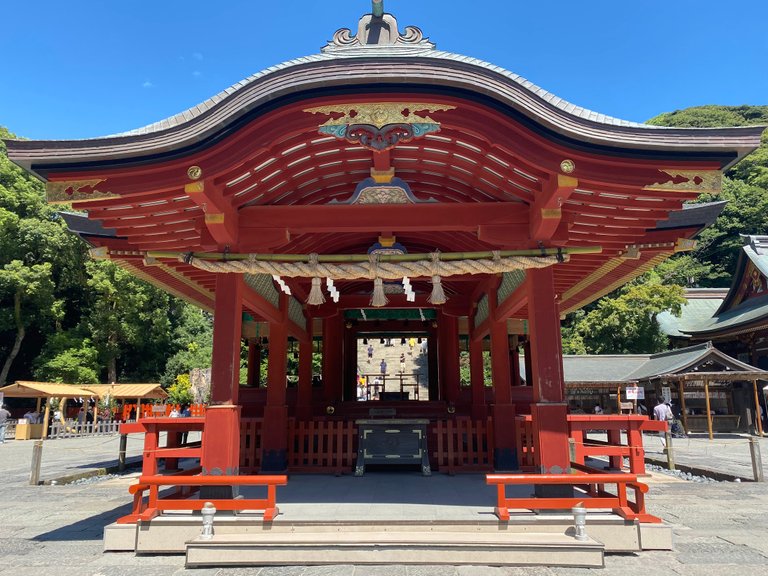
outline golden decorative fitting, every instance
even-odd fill
[[[387,237],[383,236],[379,236],[378,239],[379,245],[380,243],[382,247],[392,247],[396,242],[396,237],[394,236],[389,236]]]
[[[112,198],[120,196],[108,191],[97,189],[107,180],[103,179],[91,179],[89,180],[63,181],[46,183],[46,193],[47,201],[52,204],[73,203],[106,199]]]
[[[101,246],[99,247],[93,247],[88,250],[90,258],[94,260],[104,260],[109,259],[109,248],[106,246]]]
[[[188,177],[192,180],[199,180],[202,176],[202,170],[198,165],[193,165],[188,168],[187,173]]]
[[[645,186],[643,190],[659,191],[690,192],[718,194],[721,190],[722,186],[722,173],[717,170],[704,171],[692,170],[664,169],[660,169],[659,173],[667,175],[663,182],[657,182]]]
[[[324,106],[306,109],[302,111],[314,114],[335,115],[342,115],[336,118],[332,117],[320,126],[340,126],[350,124],[366,124],[381,128],[390,124],[440,124],[426,115],[416,115],[415,112],[425,112],[430,113],[438,111],[453,110],[455,106],[431,103],[403,102],[379,102],[377,103],[341,104]]]
[[[204,220],[206,224],[223,224],[225,220],[225,213],[206,213]]]
[[[372,167],[370,173],[374,181],[379,184],[387,184],[391,182],[395,175],[395,168],[394,167],[383,171],[379,171]]]
[[[545,208],[540,210],[542,219],[561,219],[562,215],[562,210],[559,208]]]
[[[331,415],[335,413],[335,408],[332,406],[330,405],[326,407],[326,414]]]
[[[674,248],[675,253],[690,251],[694,250],[697,245],[697,241],[692,239],[682,238],[677,238]]]
[[[197,182],[192,182],[185,185],[184,189],[186,194],[191,194],[204,192],[205,187],[204,182],[196,181]]]
[[[576,166],[574,161],[570,159],[565,159],[561,161],[560,166],[561,171],[566,174],[570,174],[574,172]]]
[[[356,204],[409,204],[414,202],[404,189],[398,186],[390,186],[382,185],[380,186],[373,186],[365,188],[358,194],[354,202]]]

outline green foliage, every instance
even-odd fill
[[[188,405],[193,403],[194,398],[188,374],[181,374],[176,379],[175,383],[170,386],[167,390],[168,396],[168,403],[173,404]]]
[[[720,197],[704,195],[697,200],[703,203],[722,199],[728,202],[714,225],[703,231],[699,238],[699,247],[690,255],[680,255],[662,264],[657,270],[664,282],[703,287],[722,287],[729,286],[742,245],[739,234],[768,234],[768,130],[763,134],[761,147],[728,171]],[[659,115],[647,122],[654,125],[674,127],[722,127],[727,126],[768,125],[768,106],[701,106]]]
[[[574,323],[564,339],[563,347],[573,353],[606,354],[653,353],[667,349],[668,345],[666,335],[662,334],[655,317],[664,310],[670,310],[678,316],[684,300],[681,286],[661,284],[657,278],[647,276],[620,289],[616,296],[603,298],[595,307]]]
[[[35,363],[34,376],[36,380],[77,384],[91,384],[99,382],[99,373],[98,350],[94,347],[89,339],[73,331],[55,333],[50,336],[43,350]]]

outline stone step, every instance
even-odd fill
[[[538,533],[516,534],[484,532],[432,532],[424,533],[382,531],[378,532],[305,532],[283,533],[264,532],[250,535],[216,534],[209,540],[196,538],[186,544],[186,567],[221,566],[300,565],[337,564],[414,564],[536,565],[582,567],[603,567],[604,545],[594,540],[578,541],[571,536],[551,533]]]
[[[328,533],[336,534],[385,532],[402,534],[447,533],[498,534],[511,539],[520,534],[546,533],[563,536],[573,534],[573,517],[567,514],[528,514],[513,515],[511,522],[501,524],[495,519],[472,521],[447,520],[443,521],[401,521],[380,519],[376,521],[288,521],[281,515],[271,524],[263,524],[258,514],[216,515],[215,530],[217,535],[257,537],[262,534]],[[186,542],[197,538],[201,529],[201,516],[192,514],[175,513],[163,515],[140,525],[112,525],[105,528],[104,550],[121,551],[135,551],[140,554],[167,553],[184,553]],[[587,520],[587,534],[604,545],[607,552],[635,552],[647,546],[641,546],[641,531],[635,523],[626,521],[612,513],[589,513]],[[653,542],[663,542],[665,534],[656,531]],[[657,525],[668,532],[668,526]],[[650,547],[656,549],[665,547],[655,545]]]

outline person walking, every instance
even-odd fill
[[[10,412],[7,410],[5,404],[0,407],[0,444],[5,443],[5,437],[8,421],[11,416]]]
[[[367,358],[368,358],[367,362],[370,364],[374,353],[374,349],[371,343],[368,347],[367,350]]]
[[[671,408],[666,404],[663,397],[660,397],[653,411],[654,419],[661,421],[666,421],[670,427],[674,417]],[[659,434],[662,445],[666,450],[666,436],[665,431],[660,431]]]
[[[383,375],[381,376],[385,376],[387,371],[387,363],[385,359],[382,359],[380,365],[380,373]]]
[[[401,353],[400,358],[400,373],[403,374],[405,373],[406,365],[405,353]]]

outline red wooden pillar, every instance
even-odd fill
[[[299,370],[298,393],[296,413],[298,419],[303,420],[311,420],[312,412],[312,339],[311,334],[307,337],[299,342]]]
[[[324,397],[327,402],[333,402],[341,399],[342,393],[343,344],[343,318],[339,315],[325,318],[323,322],[323,379]]]
[[[447,402],[455,404],[459,396],[460,380],[458,322],[457,317],[441,314],[438,322],[439,374],[443,396]]]
[[[509,349],[510,358],[511,380],[513,386],[521,386],[520,364],[520,360],[518,346],[518,336],[514,334],[511,338],[510,351]]]
[[[516,414],[514,406],[511,401],[511,382],[509,344],[506,319],[498,320],[493,319],[495,305],[495,295],[489,295],[489,300],[492,304],[490,317],[491,357],[492,374],[494,390],[493,420],[495,445],[494,452],[494,466],[496,470],[515,470],[519,468],[516,450],[516,444],[514,423]]]
[[[471,396],[472,400],[471,413],[473,419],[485,419],[488,415],[488,408],[486,403],[485,390],[483,358],[483,342],[482,338],[475,339],[474,324],[474,308],[469,313],[469,330],[468,339],[469,351],[470,373]]]
[[[438,360],[438,331],[435,325],[435,320],[428,329],[428,339],[427,343],[428,349],[427,361],[428,367],[428,395],[430,401],[437,401],[442,399],[440,387]]]
[[[248,340],[248,353],[247,376],[247,385],[250,387],[259,387],[260,383],[261,348],[260,340],[252,338]]]
[[[269,332],[268,372],[267,387],[267,401],[264,411],[264,417],[262,429],[262,471],[269,472],[275,472],[284,471],[287,466],[287,439],[288,413],[286,400],[287,335],[287,320],[281,323],[270,323]]]
[[[211,383],[211,404],[206,411],[201,459],[202,473],[214,475],[237,475],[239,471],[240,441],[240,408],[237,404],[238,400],[242,311],[242,280],[239,274],[218,274],[216,278]],[[236,487],[205,487],[206,491],[201,488],[201,497],[216,498],[230,498],[236,496]]]
[[[559,313],[554,287],[552,267],[527,270],[527,281],[530,338],[530,350],[532,373],[529,377],[533,386],[533,400],[532,408],[535,454],[536,464],[542,473],[565,473],[570,467],[567,415],[562,359],[562,349]]]

